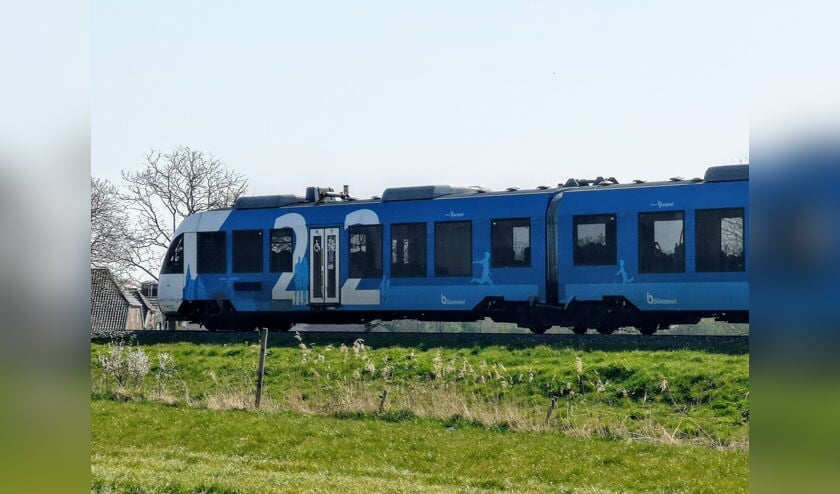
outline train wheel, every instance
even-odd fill
[[[644,324],[636,328],[639,332],[643,335],[649,336],[654,334],[657,330],[657,325],[655,324]]]
[[[586,326],[582,326],[578,325],[571,328],[574,333],[579,335],[584,334],[586,333],[588,329]]]
[[[553,326],[547,325],[549,326],[537,326],[528,328],[535,334],[539,334],[538,335],[544,334],[547,330],[551,328]]]

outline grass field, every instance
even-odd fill
[[[414,418],[402,421],[316,417],[286,412],[272,413],[205,410],[145,403],[121,403],[99,400],[92,402],[93,437],[92,442],[93,491],[101,492],[263,492],[278,491],[361,492],[507,490],[526,492],[681,492],[745,492],[748,471],[744,452],[724,452],[698,447],[570,438],[558,433],[517,433],[463,425],[452,427],[433,421]]]
[[[747,490],[749,414],[748,357],[744,349],[623,348],[615,343],[568,345],[532,338],[505,345],[476,344],[482,340],[436,341],[434,336],[368,335],[369,342],[356,341],[354,336],[303,334],[296,340],[293,335],[272,335],[267,363],[266,392],[261,410],[253,409],[254,374],[258,352],[255,337],[221,339],[209,344],[147,340],[121,350],[141,349],[149,358],[148,373],[142,378],[127,377],[121,382],[101,365],[120,351],[102,342],[92,345],[93,489],[100,492],[219,492],[312,491],[502,490],[572,492],[656,491],[739,492]],[[157,360],[161,353],[169,355],[175,367]]]

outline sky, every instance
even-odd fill
[[[478,185],[494,189],[558,184],[572,177],[614,176],[621,181],[702,176],[708,166],[743,161],[749,154],[748,90],[749,38],[747,5],[740,2],[564,2],[438,1],[274,2],[152,1],[139,2],[94,1],[91,7],[91,175],[119,182],[120,169],[139,169],[148,149],[168,151],[181,144],[209,152],[250,179],[250,195],[303,193],[306,186],[350,186],[351,194],[363,198],[381,194],[385,187],[429,184]]]

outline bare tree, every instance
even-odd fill
[[[92,266],[97,267],[108,268],[114,275],[120,283],[125,284],[131,281],[133,267],[123,260],[128,256],[130,248],[126,234],[130,231],[130,221],[117,187],[107,180],[91,177],[90,207],[90,261]]]
[[[191,214],[212,209],[228,207],[247,191],[248,183],[244,176],[227,168],[225,164],[210,154],[181,145],[169,153],[152,150],[145,156],[144,168],[139,171],[123,171],[122,176],[126,191],[122,196],[129,210],[135,213],[136,225],[127,236],[131,247],[123,260],[157,280],[161,259],[173,238],[173,233],[182,219]]]

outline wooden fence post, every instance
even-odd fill
[[[545,425],[548,426],[550,425],[550,422],[558,400],[558,396],[553,396],[552,399],[551,404],[547,413],[546,419],[545,421]]]
[[[379,412],[381,415],[384,411],[385,406],[388,395],[388,390],[384,389],[380,397],[381,399],[379,407]]]
[[[257,382],[255,404],[255,408],[260,408],[264,377],[265,361],[268,337],[268,328],[260,328],[260,349],[259,362],[257,374]]]

